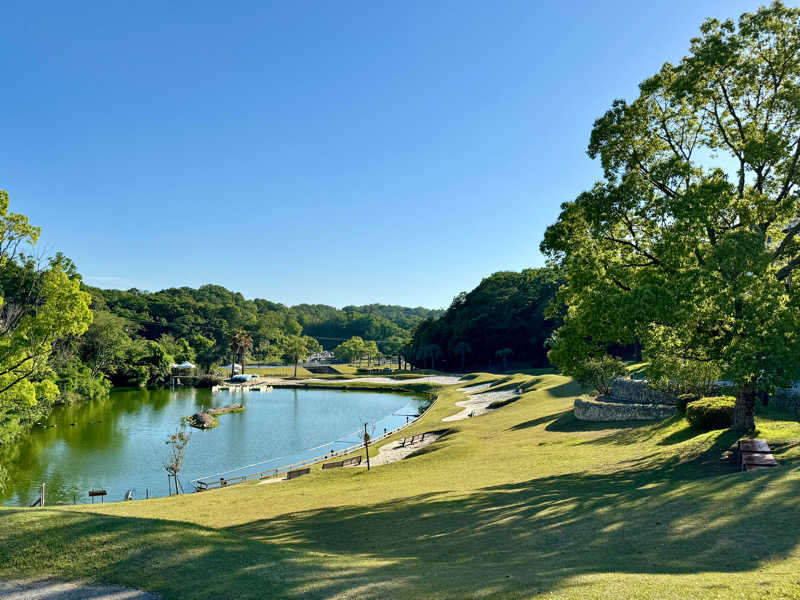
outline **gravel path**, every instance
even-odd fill
[[[158,600],[160,596],[139,590],[115,586],[90,584],[82,582],[66,582],[49,579],[25,579],[23,580],[0,581],[0,598],[7,600],[146,600]]]
[[[489,411],[488,405],[496,401],[503,401],[508,400],[518,395],[517,390],[513,389],[490,392],[482,392],[489,388],[490,384],[482,384],[458,389],[468,394],[468,399],[456,402],[456,406],[465,408],[461,412],[442,419],[445,422],[451,422],[485,414]]]
[[[441,434],[431,433],[424,433],[424,439],[420,439],[412,444],[400,445],[403,440],[397,440],[381,447],[377,456],[369,458],[371,467],[379,466],[395,462],[402,460],[414,452],[431,444],[439,438]],[[362,461],[361,466],[366,468],[366,461]],[[418,434],[417,438],[421,437]]]
[[[321,382],[333,384],[344,384],[357,382],[396,385],[400,385],[408,383],[431,383],[443,385],[449,385],[461,382],[463,380],[458,376],[422,376],[422,377],[411,379],[394,379],[387,377],[366,377],[347,379],[333,379],[311,378],[296,380],[289,380],[281,378],[271,377],[259,377],[257,382],[272,385],[276,384],[285,385],[301,385],[308,382]]]

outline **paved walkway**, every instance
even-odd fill
[[[7,600],[158,600],[160,596],[139,590],[115,586],[90,584],[82,582],[66,582],[49,579],[27,579],[23,580],[0,581],[0,598]]]
[[[485,414],[489,412],[488,406],[493,402],[508,400],[520,394],[516,389],[508,389],[491,392],[487,391],[490,387],[492,383],[488,383],[459,388],[459,391],[464,392],[468,396],[466,400],[455,402],[456,406],[463,407],[462,411],[453,415],[443,418],[442,421],[447,422],[451,422]]]

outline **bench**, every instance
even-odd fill
[[[335,462],[323,463],[322,465],[322,469],[328,469],[342,467],[344,461],[333,461]]]
[[[358,466],[360,465],[362,460],[362,456],[360,455],[358,456],[346,459],[342,461],[342,466]]]
[[[296,478],[309,473],[310,471],[310,467],[288,471],[287,474],[286,479],[289,480]]]
[[[738,442],[739,457],[742,471],[760,468],[768,468],[778,466],[778,462],[773,455],[767,442],[762,439],[743,439]]]

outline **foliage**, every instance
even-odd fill
[[[614,380],[625,375],[627,372],[626,364],[618,358],[606,354],[601,356],[589,358],[576,365],[571,365],[564,373],[573,376],[577,381],[583,385],[590,385],[599,394],[610,394],[612,385]]]
[[[66,338],[79,336],[85,332],[92,318],[88,303],[90,297],[80,289],[80,280],[71,261],[59,253],[44,262],[25,254],[22,250],[35,244],[40,232],[38,228],[31,226],[25,216],[9,212],[9,199],[6,191],[0,191],[0,445],[9,442],[33,423],[47,416],[52,405],[59,392],[49,361],[54,345]]]
[[[547,364],[545,343],[560,320],[560,311],[556,309],[550,314],[547,309],[552,303],[561,280],[551,269],[527,269],[520,272],[498,272],[486,278],[471,292],[459,294],[439,319],[426,319],[415,330],[406,358],[416,366],[423,366],[431,363],[431,346],[436,345],[441,353],[438,367],[450,370],[483,367],[507,361],[512,355],[516,361],[536,366]],[[496,355],[496,351],[508,349],[513,354]]]
[[[352,364],[358,359],[360,360],[362,356],[366,353],[366,345],[363,339],[358,336],[354,336],[337,346],[333,351],[335,357],[340,360],[348,362]]]
[[[690,54],[675,65],[665,63],[660,72],[640,84],[640,96],[631,104],[618,99],[604,116],[595,122],[588,153],[600,159],[606,179],[563,206],[557,223],[548,228],[541,248],[567,277],[558,299],[570,308],[550,358],[563,368],[604,351],[609,344],[641,343],[645,355],[671,379],[682,362],[709,364],[733,380],[739,389],[735,426],[741,430],[752,429],[755,392],[789,384],[800,376],[800,305],[792,274],[800,263],[800,197],[798,193],[800,146],[800,10],[775,4],[741,16],[738,23],[707,20],[691,43]]]
[[[718,396],[716,397],[705,397],[690,402],[686,405],[685,414],[687,419],[692,427],[706,431],[710,430],[727,428],[731,426],[734,411],[734,407],[736,399],[731,396]]]
[[[200,388],[210,388],[214,386],[218,385],[222,383],[222,379],[218,376],[213,374],[207,374],[202,376],[195,381],[194,386]]]
[[[693,393],[685,393],[681,394],[677,397],[676,406],[677,412],[682,415],[686,413],[686,408],[689,402],[693,402],[700,399],[701,396]]]

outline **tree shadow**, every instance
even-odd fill
[[[343,573],[324,590],[327,595],[348,594],[378,580],[400,582],[391,595],[398,595],[462,597],[544,593],[570,577],[598,573],[653,574],[689,574],[713,571],[736,573],[753,570],[759,562],[787,556],[797,546],[800,530],[785,527],[796,512],[800,481],[787,476],[787,471],[709,476],[704,463],[728,441],[721,438],[706,451],[685,462],[658,461],[657,454],[632,461],[629,468],[612,473],[575,473],[483,488],[469,494],[431,493],[363,506],[341,506],[290,514],[229,528],[234,534],[269,542],[280,541],[296,550],[336,555],[369,556],[382,566],[352,574]],[[760,546],[757,560],[748,543],[754,534],[771,542]],[[766,482],[770,482],[769,503],[761,499]]]
[[[637,429],[651,425],[654,421],[585,421],[576,418],[572,409],[563,412],[545,428],[545,430],[555,432],[578,432],[595,431]]]

